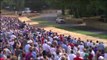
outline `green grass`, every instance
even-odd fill
[[[63,27],[59,26],[61,27],[56,27],[64,30],[65,30],[74,32],[87,35],[90,36],[96,37],[100,38],[107,39],[107,34],[99,34],[92,32],[79,29],[71,28],[67,27]]]
[[[99,34],[92,32],[88,31],[75,28],[67,27],[62,26],[58,24],[56,24],[52,22],[46,21],[48,20],[40,19],[31,19],[34,21],[39,22],[39,25],[42,26],[46,27],[47,26],[51,26],[65,30],[74,32],[87,35],[100,38],[107,39],[107,34]]]
[[[44,19],[31,19],[34,21],[39,22],[39,25],[42,26],[54,26],[52,27],[59,26],[57,24],[50,22]]]

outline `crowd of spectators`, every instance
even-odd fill
[[[3,16],[1,17],[0,18],[0,49],[0,60],[107,60],[107,51],[105,50],[105,46],[103,42],[98,42],[100,41],[93,42],[92,40],[82,41],[81,38],[76,38],[72,36],[65,36],[64,34],[60,34],[59,36],[58,32],[47,31],[41,28],[38,28],[25,23],[26,22],[21,22],[18,18],[14,17],[7,17]]]

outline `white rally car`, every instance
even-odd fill
[[[56,23],[60,24],[64,24],[65,23],[64,18],[57,18],[56,21]]]

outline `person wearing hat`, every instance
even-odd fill
[[[28,53],[29,52],[29,48],[32,46],[30,45],[34,42],[32,40],[28,40],[27,43],[24,48],[25,52]]]
[[[103,56],[99,56],[98,59],[99,60],[104,60],[104,57]]]

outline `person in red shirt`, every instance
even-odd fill
[[[77,53],[75,58],[73,59],[76,60],[83,60],[83,58],[79,56],[81,55],[78,53]]]
[[[4,58],[0,58],[0,60],[6,60]]]
[[[91,50],[89,50],[89,54],[88,58],[89,60],[93,60],[93,56],[91,52],[93,51]]]
[[[1,53],[2,53],[2,49],[0,49],[0,56],[0,60],[5,60],[2,54]]]
[[[73,43],[69,43],[68,41],[68,46],[74,47],[74,44]]]
[[[42,35],[41,40],[42,45],[44,42],[44,37]]]

